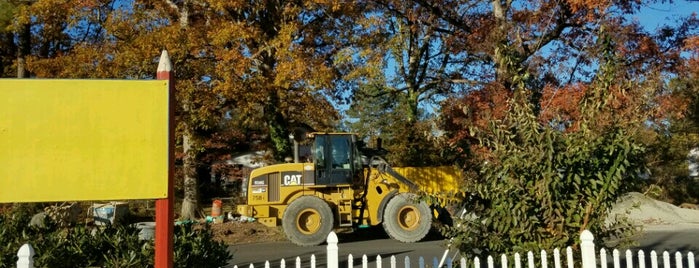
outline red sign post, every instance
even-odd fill
[[[159,80],[168,80],[169,103],[168,107],[169,119],[169,132],[168,143],[169,147],[168,154],[168,183],[167,198],[163,199],[157,199],[155,202],[155,220],[156,224],[155,229],[155,268],[171,268],[175,265],[173,263],[174,249],[173,247],[174,241],[173,235],[174,231],[174,190],[173,186],[174,180],[174,155],[175,127],[175,79],[171,61],[166,50],[163,50],[158,65],[156,78]]]

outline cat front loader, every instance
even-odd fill
[[[460,173],[457,168],[449,166],[439,167],[390,167],[379,157],[368,157],[361,155],[356,135],[349,133],[309,133],[305,135],[310,143],[310,152],[306,161],[298,161],[298,147],[296,161],[257,168],[251,172],[247,187],[247,204],[237,206],[237,212],[244,216],[251,217],[268,226],[273,227],[281,225],[285,234],[291,242],[303,246],[311,246],[323,243],[331,231],[340,229],[353,230],[381,224],[386,232],[391,238],[404,242],[416,242],[425,237],[432,227],[434,211],[426,202],[417,200],[417,192],[422,191],[430,193],[443,193],[456,191]]]

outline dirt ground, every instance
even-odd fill
[[[680,208],[671,204],[651,199],[638,193],[630,193],[617,204],[611,213],[627,214],[633,220],[647,227],[662,226],[677,226],[681,224],[689,224],[693,226],[699,224],[699,210]],[[274,241],[285,241],[286,239],[280,227],[272,228],[268,227],[256,222],[227,221],[227,222],[211,224],[212,231],[217,240],[222,241],[228,245]]]
[[[684,224],[699,225],[699,210],[682,208],[666,203],[648,198],[638,193],[630,193],[617,203],[611,214],[627,214],[629,218],[647,227],[668,225],[671,226],[678,226],[678,224]],[[215,239],[223,242],[228,245],[265,242],[274,241],[284,241],[287,240],[280,227],[269,227],[257,222],[243,222],[235,220],[227,220],[222,223],[209,223]],[[4,213],[10,211],[11,205],[0,206],[0,212]],[[233,206],[229,204],[223,208],[225,212],[230,212],[235,211]],[[204,207],[204,215],[210,215],[210,207]],[[134,220],[152,220],[152,217],[143,217],[143,219],[138,218]],[[136,207],[144,207],[137,204]]]
[[[265,242],[274,241],[285,241],[286,239],[280,228],[282,227],[271,228],[256,222],[248,222],[229,221],[221,223],[213,223],[210,225],[213,234],[216,239],[223,242],[228,245]]]

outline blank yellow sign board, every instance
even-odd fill
[[[144,199],[167,198],[168,166],[168,82],[163,80],[136,81],[128,80],[78,80],[0,79],[0,203],[21,202]]]

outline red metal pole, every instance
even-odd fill
[[[175,79],[171,61],[166,50],[163,50],[159,61],[156,78],[159,80],[168,80],[168,90],[169,100],[168,111],[169,115],[168,154],[168,175],[167,198],[163,199],[157,199],[155,202],[155,220],[156,224],[155,229],[155,268],[172,268],[173,266],[174,247],[173,249],[174,240],[173,236],[174,228],[174,190],[173,186],[174,180],[174,158],[175,122],[174,118],[175,102]]]

